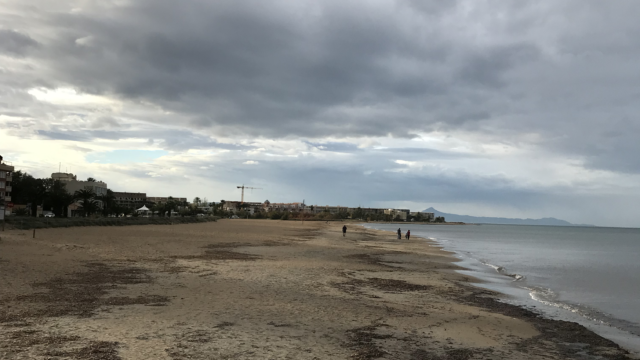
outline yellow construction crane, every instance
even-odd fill
[[[257,189],[261,189],[263,188],[250,187],[242,185],[243,186],[238,186],[236,187],[242,189],[241,202],[242,203],[244,203],[244,189],[252,189],[250,190]]]

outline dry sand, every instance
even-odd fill
[[[395,234],[371,230],[350,224],[346,238],[341,235],[341,223],[252,220],[225,220],[201,224],[71,228],[38,230],[36,240],[29,231],[10,230],[0,234],[0,359],[170,359],[565,359],[627,359],[625,350],[576,324],[542,319],[529,311],[495,301],[495,294],[472,286],[473,279],[455,272],[454,257],[422,239],[396,241]]]

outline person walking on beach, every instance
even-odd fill
[[[347,228],[345,224],[342,229],[343,235],[343,237],[346,237]]]
[[[406,237],[407,240],[411,239],[410,238],[410,230],[407,230]]]
[[[397,233],[398,239],[401,239],[402,233],[400,228],[398,228]]]

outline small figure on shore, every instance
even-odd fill
[[[398,239],[401,239],[402,237],[402,232],[400,228],[398,228],[397,233]]]
[[[343,237],[346,237],[347,228],[345,224],[342,229],[343,235]]]
[[[410,238],[410,230],[407,230],[406,235],[407,236],[405,236],[408,241]]]

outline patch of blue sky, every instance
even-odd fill
[[[87,155],[86,160],[91,163],[110,164],[137,163],[147,163],[168,154],[168,152],[163,150],[113,150],[115,151],[97,152],[91,153]]]

